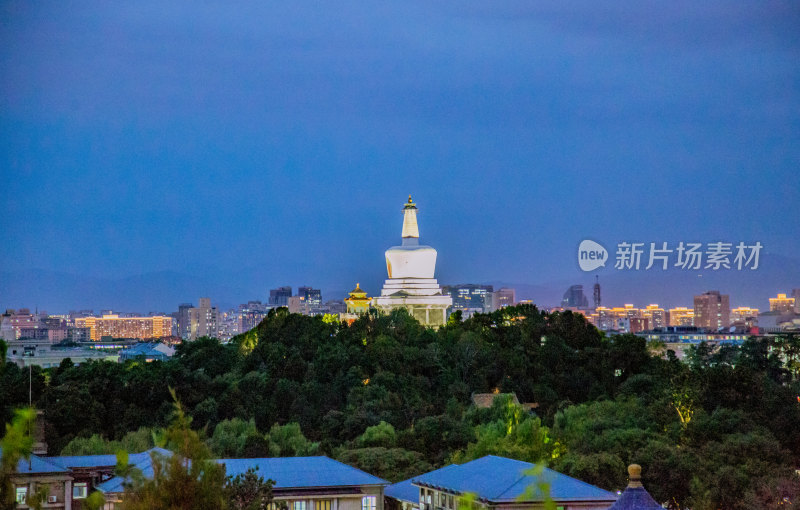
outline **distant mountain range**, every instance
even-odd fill
[[[197,274],[188,274],[175,271],[161,271],[116,279],[86,276],[39,269],[23,271],[0,271],[0,308],[37,308],[54,313],[80,309],[110,309],[127,312],[172,312],[183,302],[196,303],[200,296],[212,297],[212,303],[225,310],[252,299],[265,301],[271,281],[276,279],[262,270],[207,270]],[[792,288],[800,288],[800,260],[765,253],[757,270],[728,270],[695,272],[678,270],[619,271],[610,266],[598,271],[602,292],[602,305],[619,306],[628,302],[640,306],[656,302],[664,307],[692,306],[694,295],[713,289],[731,295],[731,306],[752,306],[763,310],[768,308],[768,298],[779,292],[791,293]],[[494,285],[495,289],[505,286],[516,288],[518,299],[530,299],[541,306],[557,306],[569,285],[582,284],[591,305],[595,273],[579,273],[569,278],[549,278],[544,274],[536,284],[507,281],[482,282]],[[334,283],[327,288],[322,283],[324,300],[343,299],[354,284]],[[362,288],[370,289],[371,296],[378,290],[383,280],[377,280],[372,286],[362,281]],[[443,284],[479,283],[466,280],[462,282],[439,282]],[[312,275],[307,282],[320,281]]]

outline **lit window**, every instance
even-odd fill
[[[362,498],[362,510],[376,510],[376,497],[374,496],[366,496]]]
[[[294,501],[293,504],[293,510],[306,510],[306,501]]]
[[[324,500],[317,500],[315,503],[315,510],[331,510],[332,506],[332,502],[329,498]]]
[[[15,500],[17,504],[25,504],[25,503],[27,496],[28,488],[26,487],[17,487],[16,490],[16,496]]]
[[[82,499],[88,497],[88,488],[87,483],[84,482],[80,483],[75,483],[73,486],[73,496],[72,494],[73,499]]]

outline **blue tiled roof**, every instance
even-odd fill
[[[151,478],[153,475],[153,467],[151,453],[154,452],[164,456],[172,455],[171,451],[161,448],[154,448],[138,454],[129,455],[129,464],[140,470],[145,478]],[[124,477],[117,476],[98,485],[97,489],[104,493],[118,493],[124,490],[123,484],[126,481]]]
[[[300,488],[367,485],[388,485],[388,482],[362,471],[324,456],[318,457],[292,457],[241,459],[218,459],[214,461],[226,465],[226,475],[234,476],[246,473],[249,468],[257,468],[257,474],[265,479],[275,480],[274,488]],[[124,491],[123,483],[126,481],[121,477],[115,477],[97,486],[98,490],[105,493],[115,493]],[[140,469],[146,478],[152,477],[153,473],[152,461],[149,454],[137,464],[131,455],[131,464]],[[167,450],[157,449],[163,454],[172,454]]]
[[[83,468],[100,467],[115,466],[117,462],[117,458],[115,454],[108,454],[104,455],[63,456],[45,458],[52,463],[67,468]],[[168,450],[156,448],[144,452],[129,455],[129,463],[135,465],[150,458],[148,454],[152,451],[158,451],[164,454],[169,454]]]
[[[643,487],[627,487],[619,498],[608,510],[660,510],[664,508],[657,503]]]
[[[30,455],[30,459],[22,459],[18,462],[16,472],[22,474],[53,473],[64,473],[69,472],[65,468],[36,455]],[[2,456],[2,449],[0,449],[0,456]]]
[[[386,487],[384,493],[387,496],[401,501],[405,501],[415,503],[419,503],[419,488],[411,483],[414,478],[410,479],[393,484]],[[452,464],[425,474],[426,475],[430,475],[435,473],[439,473],[445,470],[458,467],[458,464]]]
[[[537,482],[545,482],[549,484],[551,497],[557,501],[593,501],[597,500],[612,502],[617,499],[614,494],[584,482],[549,469],[544,469],[543,473],[538,477],[525,473],[533,468],[535,464],[494,456],[487,456],[458,466],[454,469],[442,470],[421,475],[412,479],[412,483],[436,487],[459,493],[475,493],[481,499],[493,502],[503,502],[514,501],[523,496],[530,487],[534,491],[523,499],[527,501],[543,501],[543,495],[536,487]]]
[[[145,343],[137,343],[126,349],[120,351],[120,357],[128,359],[130,358],[143,357],[152,357],[160,359],[167,359],[171,356],[156,348],[161,344],[155,343]]]
[[[315,457],[288,457],[241,459],[220,459],[216,461],[226,466],[226,474],[234,476],[245,473],[249,468],[258,468],[258,475],[275,481],[274,488],[298,488],[369,485],[388,485],[388,482],[365,472],[324,456]]]

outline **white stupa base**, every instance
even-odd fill
[[[452,304],[452,298],[448,295],[443,295],[436,279],[430,278],[398,278],[386,280],[380,296],[374,298],[373,302],[376,307],[386,313],[390,313],[393,309],[404,308],[416,319],[424,325],[436,328],[445,324],[447,315],[447,310]]]

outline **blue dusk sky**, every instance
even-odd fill
[[[266,297],[267,289],[280,285],[314,285],[334,297],[358,283],[375,294],[386,276],[382,251],[400,241],[401,206],[411,193],[420,210],[421,241],[438,249],[437,276],[442,283],[486,282],[548,287],[563,293],[565,283],[592,284],[594,275],[579,270],[575,253],[582,238],[597,239],[612,252],[618,242],[761,242],[769,284],[760,287],[738,270],[715,275],[722,291],[758,300],[800,286],[800,9],[798,2],[629,2],[499,1],[293,2],[1,2],[0,7],[0,213],[3,229],[0,257],[0,306],[67,308],[87,306],[170,310],[203,294],[224,305]],[[647,274],[616,271],[610,265],[598,271],[613,299],[690,305],[693,287],[678,295],[634,294]],[[40,283],[88,279],[111,288],[108,299],[68,284],[47,287]],[[178,292],[165,295],[155,281]],[[126,295],[131,280],[140,284]]]

